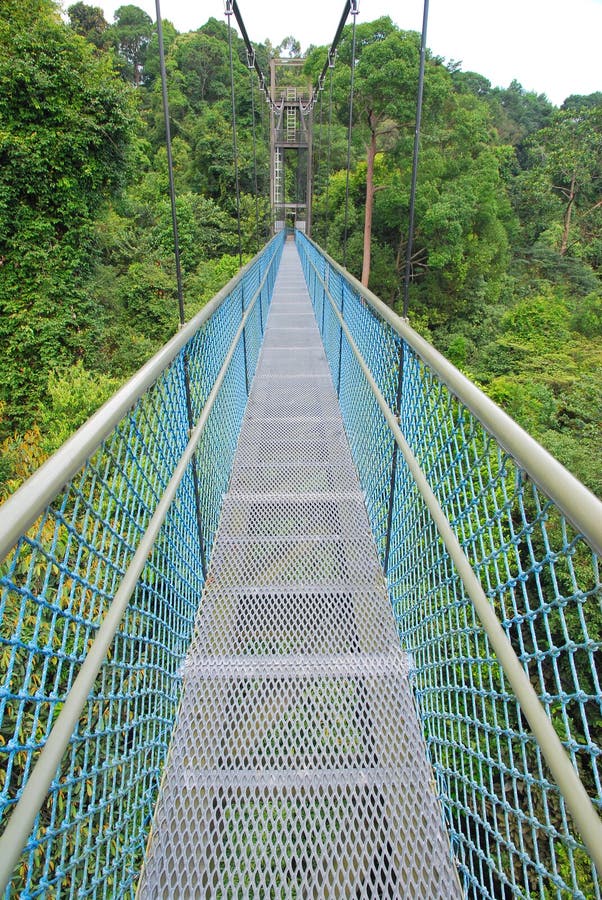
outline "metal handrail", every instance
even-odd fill
[[[260,255],[266,251],[265,247],[251,260],[125,384],[108,400],[20,487],[0,506],[0,562],[4,559],[19,539],[35,522],[52,500],[93,454],[129,410],[157,379],[199,329],[215,312],[241,281]],[[270,256],[266,272],[271,266],[276,250]],[[278,235],[270,243],[278,242]]]
[[[269,260],[260,283],[247,307],[196,425],[192,431],[187,445],[144,533],[107,611],[33,769],[0,839],[0,896],[4,893],[63,757],[87,699],[119,627],[130,600],[187,468],[193,457],[249,317],[266,283],[277,249],[276,247]],[[132,398],[126,409],[143,393],[140,383],[152,384],[160,372],[158,360],[164,361],[163,369],[176,355],[178,351],[229,294],[253,262],[253,259],[242,271],[137,374],[112,400],[123,393]],[[81,432],[88,447],[92,442],[86,431],[87,426],[94,429],[93,434],[102,434],[101,441],[111,429],[106,423],[116,415],[115,409],[121,409],[125,399],[119,403],[110,401],[85,425],[67,442],[72,445]],[[75,452],[65,453],[66,444],[49,461],[61,466],[64,479],[71,477],[79,468],[73,461]],[[41,468],[23,487],[40,484]],[[145,370],[156,373],[154,378],[147,382],[150,375],[141,376]],[[24,493],[21,488],[10,500],[19,499]],[[59,475],[52,469],[55,479]],[[3,532],[8,530],[4,522]],[[182,341],[184,331],[187,337]]]
[[[601,877],[602,875],[602,822],[579,776],[561,742],[509,639],[486,596],[480,582],[412,450],[402,434],[397,417],[387,403],[362,356],[326,283],[313,261],[308,258],[354,355],[402,454],[468,594],[505,674],[508,679],[576,825]],[[341,267],[337,265],[312,241],[304,235],[322,255],[332,263],[347,281],[362,288],[361,293],[368,300],[373,299],[386,309],[381,301],[360,285]],[[405,323],[401,323],[404,327],[395,330],[406,339],[406,329],[418,337]],[[487,401],[500,413],[505,416],[492,401]],[[577,480],[557,464],[573,480],[579,485]],[[420,339],[429,350],[434,350],[426,342]],[[391,313],[387,320],[398,317]],[[517,430],[523,431],[510,420]],[[478,413],[471,409],[478,418]]]
[[[418,355],[470,412],[475,415],[487,431],[561,510],[598,555],[602,555],[602,502],[492,400],[408,324],[312,240],[304,235],[309,242],[370,306]]]

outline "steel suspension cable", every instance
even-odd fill
[[[168,101],[166,69],[160,0],[155,0],[157,23],[157,27],[163,107],[168,171],[169,189],[174,247],[179,315],[180,326],[185,323],[185,314],[183,294],[183,282],[182,278],[176,200],[172,150],[169,106]]]
[[[343,248],[343,267],[347,268],[348,215],[349,203],[350,172],[351,152],[351,144],[353,117],[354,84],[355,62],[356,38],[356,25],[358,9],[358,0],[351,0],[351,5],[350,12],[353,17],[352,36],[351,65],[349,118],[347,142],[347,161],[346,180],[345,203],[344,231]]]
[[[313,91],[310,99],[310,103],[315,102],[316,94],[322,90],[327,69],[334,64],[334,59],[341,36],[349,14],[356,16],[359,10],[358,8],[359,0],[345,0],[344,8],[332,43],[328,53],[328,57],[323,69],[318,79],[317,86]]]
[[[236,0],[225,0],[226,10],[226,15],[234,15],[241,32],[242,37],[248,53],[253,61],[253,67],[257,73],[259,81],[260,89],[265,95],[268,102],[273,109],[275,106],[266,82],[266,78],[257,61],[255,53],[249,37]]]

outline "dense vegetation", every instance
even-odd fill
[[[0,14],[0,324],[5,356],[0,374],[0,479],[7,494],[177,328],[177,310],[156,34],[151,19],[135,6],[122,6],[109,26],[100,10],[79,2],[69,8],[69,25],[62,21],[53,0],[4,0]],[[602,357],[602,94],[568,98],[560,110],[513,82],[508,89],[493,88],[485,78],[428,56],[410,320],[594,490],[602,495],[602,386],[597,375]],[[239,266],[232,151],[227,25],[214,19],[195,32],[180,34],[164,23],[187,315],[192,314]],[[348,243],[349,268],[361,276],[367,177],[373,201],[369,285],[379,296],[398,308],[405,249],[419,36],[398,30],[387,18],[359,26]],[[342,255],[350,42],[346,33],[334,72],[332,125],[329,129],[328,89],[314,112],[316,185],[314,235],[336,258]],[[252,97],[244,45],[234,40],[243,253],[252,254],[266,236],[268,183],[267,106],[256,89]],[[314,79],[324,63],[325,48],[314,48],[307,54],[306,75]],[[256,48],[264,71],[273,47]],[[252,115],[256,125],[257,163],[253,155]],[[291,37],[282,43],[291,53],[300,51]]]

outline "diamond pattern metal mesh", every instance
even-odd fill
[[[245,415],[191,647],[183,668],[183,694],[139,890],[139,899],[171,897],[441,897],[459,896],[459,887],[408,680],[408,657],[401,649],[365,509],[295,248],[286,245],[261,355]]]
[[[412,656],[411,680],[418,700],[425,738],[444,806],[465,895],[473,897],[601,898],[600,880],[534,739],[403,459],[399,459],[392,479],[393,443],[389,429],[319,281],[324,280],[388,405],[393,409],[401,353],[404,361],[400,426],[478,576],[495,611],[596,807],[602,812],[602,693],[600,685],[602,614],[599,559],[565,517],[437,376],[302,234],[297,241],[334,384],[340,389],[340,405],[380,558],[384,565],[389,508],[392,514],[388,588],[403,646]]]
[[[204,406],[249,303],[271,261],[271,271],[246,325],[246,358],[240,341],[196,454],[202,529],[199,535],[194,484],[190,469],[185,475],[80,720],[6,894],[16,897],[133,897],[180,695],[182,662],[189,645],[203,584],[200,538],[209,556],[246,403],[245,370],[253,377],[282,243],[277,237],[251,265],[239,285],[226,298],[55,499],[0,566],[0,820],[3,826],[30,774],[92,641],[189,438],[184,373],[188,366],[195,421]]]

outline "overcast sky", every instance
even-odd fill
[[[527,89],[546,94],[557,106],[570,94],[586,94],[602,90],[602,0],[489,0],[430,0],[428,44],[434,53],[448,60],[460,60],[464,71],[472,70],[485,75],[493,84],[506,87],[514,77]],[[341,0],[237,0],[251,41],[262,42],[268,37],[274,45],[291,33],[306,47],[310,44],[331,44],[344,4]],[[162,17],[171,21],[180,32],[199,28],[211,17],[222,18],[224,7],[222,0],[161,0]],[[381,0],[360,0],[358,22],[367,22],[386,14],[402,29],[421,30],[423,0],[406,0],[388,4]],[[84,0],[91,5],[101,5],[108,21],[112,22],[115,9],[129,0]],[[134,0],[135,4],[155,18],[155,0]],[[66,7],[74,0],[65,0]]]

